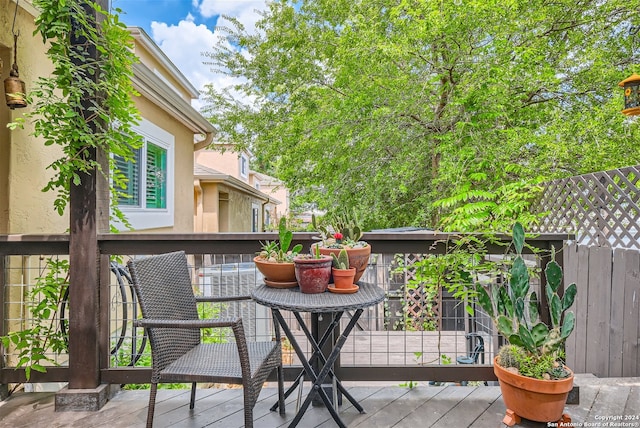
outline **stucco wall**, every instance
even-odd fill
[[[33,127],[27,123],[24,130],[6,131],[6,124],[25,114],[31,107],[11,111],[6,105],[3,92],[0,107],[0,233],[60,233],[68,229],[69,221],[67,216],[60,217],[53,209],[54,194],[40,192],[52,175],[46,168],[52,160],[61,156],[61,150],[56,147],[45,147],[43,142],[32,137]],[[45,48],[39,38],[32,36],[35,27],[33,22],[34,18],[21,7],[18,11],[15,30],[20,32],[18,39],[18,65],[20,77],[26,84],[27,91],[33,88],[33,82],[40,76],[45,76],[51,73],[52,68],[45,54]],[[16,3],[4,0],[0,12],[0,49],[4,65],[1,75],[1,81],[9,76],[10,68],[13,62],[13,36],[11,31]]]
[[[40,192],[53,174],[45,168],[63,152],[57,147],[45,147],[43,143],[32,136],[33,128],[28,122],[23,130],[7,131],[6,124],[23,115],[31,108],[11,110],[5,105],[3,93],[0,108],[0,233],[64,233],[69,227],[68,215],[61,217],[54,211],[53,204],[56,195],[51,192],[46,193]],[[144,231],[149,232],[193,232],[193,133],[146,99],[139,97],[134,101],[143,116],[175,136],[175,207],[173,227]],[[32,35],[35,28],[32,15],[22,8],[24,3],[20,2],[15,28],[20,34],[18,41],[18,63],[21,79],[26,82],[27,91],[33,89],[35,80],[40,76],[50,75],[52,68],[45,54],[45,47],[39,38]],[[1,81],[8,77],[13,58],[13,37],[11,31],[16,2],[8,0],[1,0],[0,15],[0,57],[3,62]],[[140,49],[146,55],[144,60],[152,62],[151,68],[160,67],[159,63],[149,58],[146,50]]]
[[[196,225],[196,231],[201,231],[206,233],[225,232],[252,232],[252,207],[255,204],[259,211],[258,224],[262,225],[262,201],[256,199],[247,194],[220,183],[207,183],[205,182],[201,184],[202,192],[202,223]]]
[[[201,150],[196,153],[196,161],[203,165],[223,173],[230,175],[239,179],[244,180],[240,175],[240,170],[239,153],[228,150],[223,153],[212,150]]]

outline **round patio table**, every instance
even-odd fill
[[[258,286],[252,293],[252,298],[259,304],[271,308],[275,319],[283,330],[303,365],[304,370],[284,395],[288,397],[301,380],[305,373],[313,383],[308,395],[289,426],[295,428],[306,411],[314,396],[318,394],[339,427],[346,427],[335,408],[336,400],[331,401],[322,386],[328,375],[333,381],[335,386],[354,406],[359,412],[364,413],[364,409],[346,390],[333,372],[333,366],[348,336],[358,321],[364,309],[382,302],[385,296],[384,291],[375,285],[361,282],[357,292],[350,294],[339,294],[328,292],[313,294],[300,293],[299,287],[291,288],[272,288],[265,285]],[[281,312],[282,310],[291,311],[300,325],[313,349],[312,355],[307,358],[292,332]],[[319,314],[333,314],[333,319],[320,338],[313,335],[300,314],[306,312],[311,313],[316,319]],[[350,317],[349,322],[333,345],[326,359],[322,349],[345,313]],[[323,366],[317,372],[312,365],[316,358]],[[277,408],[277,403],[271,409]]]

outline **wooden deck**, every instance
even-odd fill
[[[339,412],[349,427],[411,427],[470,427],[485,428],[504,427],[501,421],[505,410],[498,386],[436,386],[420,385],[412,389],[396,385],[379,385],[360,383],[349,386],[350,392],[360,401],[367,413],[359,414],[346,400]],[[17,393],[0,404],[0,427],[66,427],[144,427],[149,391],[120,391],[99,412],[54,412],[54,393]],[[619,426],[640,427],[640,378],[612,378],[600,379],[590,375],[577,375],[576,383],[580,388],[580,403],[566,408],[576,426],[608,427]],[[155,427],[215,427],[226,428],[243,426],[241,389],[216,388],[199,390],[195,410],[188,411],[188,390],[159,390]],[[295,414],[294,394],[288,399],[286,416],[282,417],[276,412],[270,412],[269,407],[274,402],[276,390],[269,385],[264,389],[254,412],[255,428],[286,427]],[[334,427],[335,423],[324,407],[310,407],[298,427]],[[546,423],[522,422],[521,427],[548,427]]]

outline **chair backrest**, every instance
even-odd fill
[[[481,358],[481,363],[484,364],[484,350],[485,352],[484,344],[484,340],[482,336],[477,333],[470,333],[466,335],[467,339],[471,340],[472,345],[475,338],[475,345],[472,350],[470,356],[473,360],[476,365],[480,356]]]
[[[133,260],[127,263],[142,312],[143,318],[148,319],[181,320],[191,320],[198,319],[198,313],[186,256],[184,251],[180,251]],[[154,328],[148,330],[152,353],[154,372],[161,370],[198,344],[200,343],[200,329],[184,329]]]

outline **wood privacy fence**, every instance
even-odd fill
[[[576,283],[578,288],[575,306],[576,318],[576,328],[567,343],[567,358],[569,366],[579,373],[592,373],[599,377],[640,376],[640,165],[613,170],[588,174],[550,182],[545,187],[537,210],[548,213],[537,232],[565,232],[575,234],[577,240],[564,249],[565,284]]]
[[[576,326],[574,332],[567,342],[567,363],[576,373],[592,373],[600,377],[640,376],[640,251],[618,248],[577,245],[573,244],[565,248],[565,285],[574,282],[579,286],[574,309],[576,315]]]

